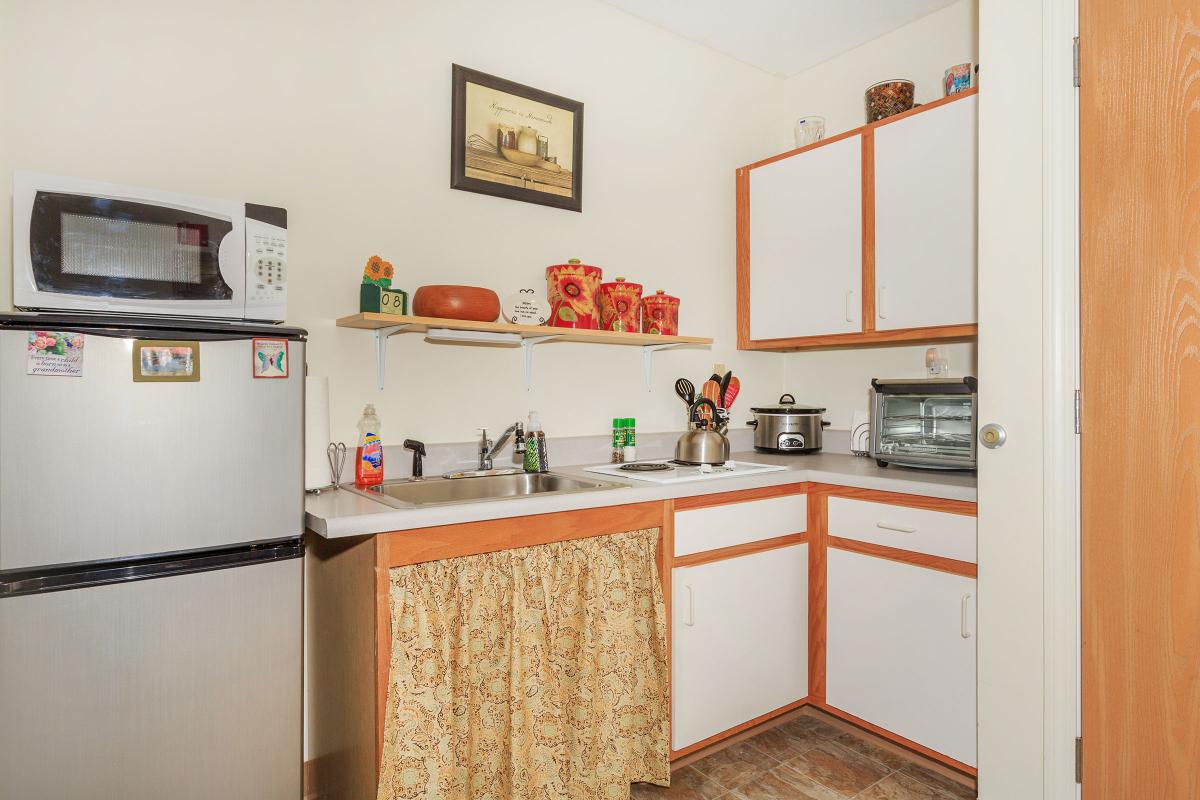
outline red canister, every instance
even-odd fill
[[[668,335],[678,335],[679,310],[680,299],[667,294],[662,290],[657,290],[654,295],[647,296],[642,299],[642,333]]]
[[[614,282],[605,283],[600,286],[600,301],[601,325],[604,330],[624,332],[637,332],[639,328],[639,320],[640,304],[643,288],[641,284],[629,283],[622,277],[617,277]]]
[[[548,299],[551,307],[548,325],[556,327],[583,329],[596,329],[600,327],[600,313],[597,299],[603,271],[598,267],[581,264],[579,259],[570,259],[567,264],[554,265],[546,268]]]

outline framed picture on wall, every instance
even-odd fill
[[[451,188],[578,211],[582,209],[583,103],[453,64],[451,160]]]

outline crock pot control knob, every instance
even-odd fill
[[[992,449],[996,449],[1004,445],[1007,437],[1005,429],[1000,425],[993,423],[989,423],[981,428],[978,435],[980,443],[985,447]]]

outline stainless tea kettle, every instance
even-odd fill
[[[689,430],[680,437],[676,445],[675,456],[676,461],[694,465],[704,464],[717,465],[722,464],[729,460],[730,448],[728,439],[714,428],[710,427],[710,421],[697,419],[697,410],[706,403],[712,408],[714,421],[717,415],[716,405],[708,398],[700,397],[695,400],[689,410]]]

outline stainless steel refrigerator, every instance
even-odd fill
[[[296,800],[302,793],[302,596],[304,331],[288,328],[122,318],[0,314],[0,799],[5,800],[67,800],[74,798]]]

